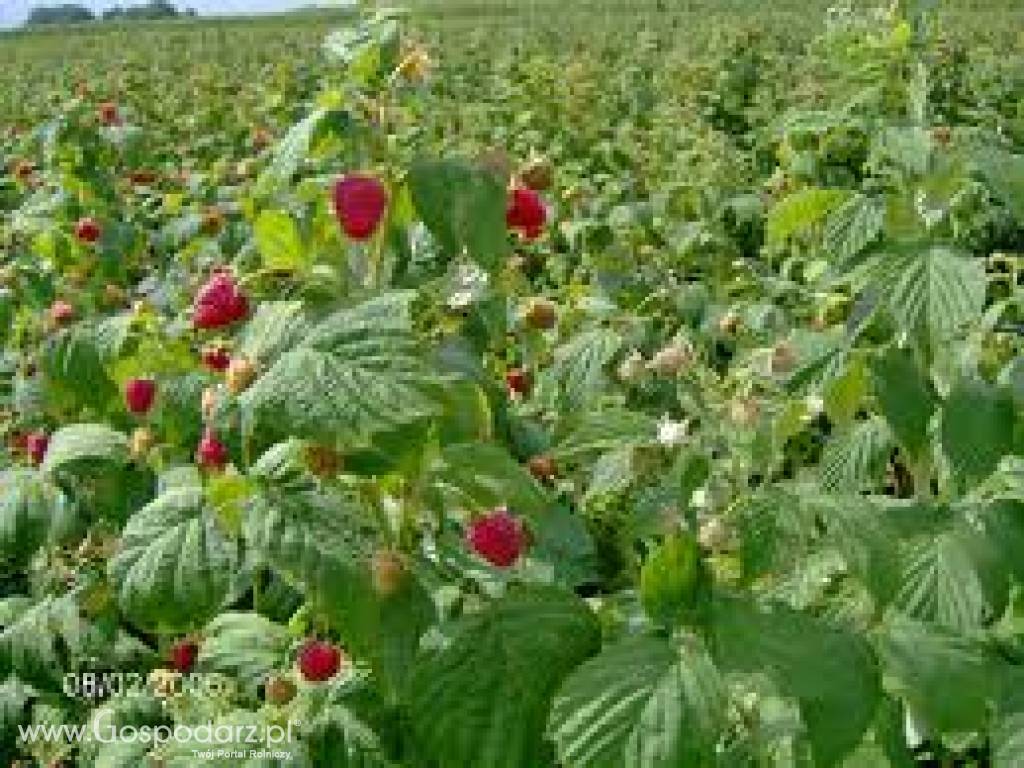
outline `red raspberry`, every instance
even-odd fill
[[[147,413],[153,405],[156,392],[156,382],[151,379],[135,378],[128,381],[125,386],[124,395],[127,408],[131,413],[138,415]]]
[[[199,647],[195,642],[187,640],[183,640],[174,644],[171,648],[169,657],[171,666],[180,673],[188,673],[193,667],[196,661],[198,655]]]
[[[240,289],[232,276],[223,269],[215,272],[197,293],[194,304],[194,323],[197,328],[210,329],[222,327],[243,319],[248,313],[248,299]]]
[[[121,121],[117,105],[110,101],[99,104],[99,120],[102,125],[107,126],[112,126],[119,125]]]
[[[534,190],[524,187],[517,187],[512,190],[506,209],[506,220],[509,228],[520,231],[525,238],[534,239],[540,234],[546,222],[547,216],[547,211],[540,196]]]
[[[349,174],[335,182],[333,189],[333,200],[336,217],[347,236],[355,240],[362,241],[368,239],[377,229],[388,203],[388,191],[378,179],[364,174]]]
[[[527,394],[530,388],[530,381],[529,374],[522,368],[517,368],[508,369],[505,376],[506,385],[510,394],[518,396],[522,396]]]
[[[45,432],[39,431],[28,434],[26,441],[26,449],[32,464],[37,466],[42,463],[48,450],[49,438]]]
[[[339,671],[346,660],[341,650],[327,642],[315,640],[308,640],[299,651],[297,659],[299,668],[305,680],[312,682],[322,682],[330,679]]]
[[[207,428],[198,446],[197,453],[197,461],[202,468],[209,470],[222,470],[227,463],[228,453],[226,447],[221,443],[212,429]]]
[[[49,310],[49,319],[54,326],[59,327],[64,325],[74,319],[75,313],[75,309],[68,301],[61,300],[54,301]]]
[[[223,372],[229,367],[231,360],[231,356],[226,348],[218,346],[204,348],[201,354],[202,363],[212,370],[218,372]]]
[[[75,236],[80,242],[92,244],[99,240],[102,233],[101,229],[97,221],[91,217],[83,217],[76,222],[75,231]]]
[[[504,508],[499,508],[473,521],[466,532],[466,541],[472,550],[493,565],[500,567],[508,567],[516,562],[526,545],[526,532],[520,519],[512,515]]]

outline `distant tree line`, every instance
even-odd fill
[[[72,3],[34,8],[31,12],[26,23],[31,26],[36,25],[71,24],[102,20],[119,20],[134,21],[164,19],[182,16],[195,16],[196,12],[192,9],[181,12],[168,0],[150,0],[145,4],[113,8],[106,11],[99,17],[86,7]]]

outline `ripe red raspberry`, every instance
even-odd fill
[[[248,299],[238,286],[234,279],[227,271],[219,270],[214,273],[198,292],[195,299],[193,311],[193,320],[196,327],[202,329],[210,329],[222,327],[243,319],[248,313]]]
[[[546,222],[547,216],[547,211],[539,195],[534,190],[524,187],[517,187],[512,190],[506,209],[506,220],[509,228],[520,231],[526,239],[533,239],[539,236]]]
[[[368,239],[376,230],[383,216],[389,200],[388,191],[378,179],[364,174],[349,174],[336,181],[333,188],[333,200],[336,216],[343,230],[349,238],[360,241]]]
[[[226,348],[219,346],[212,346],[204,349],[201,354],[201,358],[204,365],[210,369],[217,372],[224,372],[229,367],[231,360],[231,356]]]
[[[151,379],[135,378],[128,381],[125,386],[124,395],[127,408],[131,413],[138,415],[147,413],[153,405],[156,392],[156,382]]]
[[[520,519],[512,515],[504,508],[499,508],[473,521],[466,532],[466,540],[471,549],[490,563],[498,567],[508,567],[515,563],[525,547],[527,538],[525,530]]]
[[[221,470],[228,462],[228,452],[225,446],[220,441],[212,429],[207,428],[198,446],[197,453],[197,461],[202,468],[209,470]]]
[[[49,319],[52,325],[56,327],[62,326],[74,319],[75,313],[75,309],[68,301],[61,300],[54,301],[49,310]]]
[[[75,237],[81,242],[91,244],[99,240],[102,233],[101,229],[97,221],[91,217],[83,217],[76,222],[75,231]]]
[[[305,680],[312,682],[322,682],[330,679],[339,671],[346,660],[341,650],[327,642],[315,640],[309,640],[300,648],[297,658],[299,668]]]
[[[195,642],[188,640],[181,640],[173,645],[170,650],[169,660],[172,667],[180,673],[186,673],[190,672],[194,665],[198,655],[199,647]]]
[[[108,101],[100,104],[98,109],[100,123],[105,126],[112,126],[119,125],[121,121],[117,105]]]
[[[510,394],[514,396],[524,396],[529,392],[530,386],[530,378],[528,372],[521,368],[516,367],[508,370],[505,376],[506,385]]]
[[[45,432],[39,431],[28,434],[26,441],[26,449],[31,463],[36,466],[40,465],[43,461],[47,452],[49,443],[49,437]]]

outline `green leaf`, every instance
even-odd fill
[[[116,395],[116,389],[106,372],[94,329],[80,324],[61,331],[46,342],[39,359],[39,368],[46,382],[48,395],[51,402],[61,409],[74,409],[86,406],[101,408]]]
[[[766,609],[738,599],[726,598],[715,603],[712,624],[712,655],[722,671],[770,674],[784,694],[797,700],[817,766],[835,766],[859,744],[871,722],[880,696],[880,682],[871,650],[858,636],[807,615],[779,606]]]
[[[272,160],[257,180],[256,189],[259,194],[266,195],[272,194],[289,184],[305,159],[313,136],[320,124],[329,113],[326,109],[316,109],[305,118],[294,125],[274,150]]]
[[[857,495],[815,498],[812,505],[818,506],[816,516],[823,526],[826,534],[822,542],[841,552],[851,573],[862,581],[880,606],[889,603],[900,584],[900,559],[898,530],[892,523],[886,509],[878,509],[866,499]]]
[[[84,621],[72,596],[66,595],[59,597],[49,596],[34,604],[18,605],[13,615],[3,617],[4,611],[0,608],[0,677],[13,673],[23,680],[59,689],[64,675],[74,660],[90,653],[100,654],[99,640],[93,628]]]
[[[908,352],[891,347],[884,355],[874,361],[872,368],[875,384],[874,393],[882,412],[898,441],[914,460],[922,458],[928,448],[927,432],[928,424],[936,407],[936,401],[929,383]]]
[[[908,252],[879,257],[872,275],[872,281],[900,329],[922,344],[936,348],[947,342],[980,318],[985,299],[986,279],[982,262],[951,248],[937,246],[929,249],[915,248]]]
[[[894,601],[909,616],[963,632],[979,629],[1002,613],[1006,603],[1008,586],[1006,574],[986,541],[964,525],[934,536],[918,537],[909,543],[905,555],[900,589]]]
[[[742,497],[733,509],[731,515],[739,530],[742,542],[740,557],[744,580],[751,582],[766,574],[772,574],[788,568],[794,559],[806,551],[817,532],[816,510],[802,503],[800,498],[777,487],[769,487],[747,497]]]
[[[493,443],[469,443],[449,446],[443,450],[434,469],[433,478],[440,490],[470,510],[484,510],[506,505],[512,512],[540,520],[551,506],[551,501],[527,470],[515,461],[503,447]]]
[[[684,645],[677,647],[662,639],[635,636],[613,645],[578,668],[563,683],[555,697],[549,722],[549,731],[561,763],[568,768],[671,768],[714,764],[718,738],[726,723],[727,705],[726,689],[711,661],[702,650]]]
[[[270,672],[284,667],[286,654],[291,641],[287,628],[255,613],[240,613],[231,612],[218,615],[205,629],[199,660],[205,669],[230,675],[243,681],[253,693],[258,685],[264,682]]]
[[[386,756],[379,739],[369,726],[344,707],[332,704],[321,710],[309,728],[304,730],[303,738],[311,753],[317,756],[320,764],[334,768],[396,768]]]
[[[1024,768],[1024,713],[1015,713],[1000,719],[992,732],[992,762],[993,768]]]
[[[856,194],[830,213],[826,222],[823,234],[823,248],[833,262],[836,270],[843,271],[851,265],[880,235],[884,226],[885,210],[877,199],[866,195]]]
[[[402,295],[378,297],[356,307],[337,312],[314,328],[297,347],[283,354],[240,398],[245,433],[269,442],[290,437],[304,437],[330,446],[363,444],[378,433],[389,431],[440,411],[435,380],[422,359],[420,342],[411,334],[406,314],[392,314],[392,310],[400,311],[407,299]]]
[[[1018,222],[1024,222],[1024,156],[1012,154],[987,148],[975,158],[982,176],[993,192],[1010,211]]]
[[[132,464],[127,436],[102,424],[73,424],[60,429],[52,436],[41,471],[78,503],[83,513],[110,518],[120,522],[137,507],[152,498],[154,484],[152,476],[147,467],[138,467]]]
[[[984,479],[994,471],[1004,455],[1013,453],[1014,430],[1016,415],[1013,400],[981,381],[963,381],[954,388],[942,406],[942,447],[954,470],[968,480],[977,481]]]
[[[220,528],[212,511],[205,506],[202,487],[170,489],[132,516],[122,534],[120,552],[109,562],[109,575],[115,587],[121,609],[139,625],[163,631],[178,631],[196,627],[218,611],[227,594],[237,560],[236,545],[227,538]]]
[[[55,476],[65,473],[75,473],[82,465],[103,467],[103,469],[120,468],[130,460],[128,439],[124,434],[102,424],[76,424],[59,429],[51,438],[42,468],[43,473]]]
[[[553,694],[564,677],[599,647],[599,632],[596,620],[584,603],[572,596],[552,589],[525,589],[501,599],[479,613],[472,614],[443,629],[446,636],[440,647],[423,649],[412,672],[409,687],[409,703],[414,738],[420,755],[441,765],[481,768],[519,768],[550,763],[542,736]]]
[[[254,223],[254,234],[256,245],[262,257],[264,268],[272,271],[299,272],[310,266],[310,255],[304,247],[297,224],[288,213],[278,210],[264,210]]]
[[[315,585],[329,564],[335,562],[354,567],[368,559],[379,533],[372,515],[351,495],[334,486],[321,483],[307,470],[303,458],[303,445],[297,440],[276,445],[265,453],[252,468],[250,476],[258,485],[258,495],[249,506],[244,525],[245,539],[263,561],[293,581],[305,585]]]
[[[870,162],[874,165],[891,165],[911,176],[920,176],[927,172],[933,149],[933,143],[927,130],[914,126],[889,126],[877,133],[872,144]]]
[[[853,421],[868,390],[868,370],[862,359],[856,358],[848,362],[842,374],[828,380],[823,391],[824,408],[830,420],[840,426],[848,425]]]
[[[650,443],[654,441],[657,429],[656,421],[647,414],[624,409],[612,408],[599,410],[589,410],[570,420],[565,434],[556,444],[551,453],[557,459],[565,461],[584,461],[598,454],[617,449]]]
[[[893,444],[892,437],[886,424],[880,417],[873,417],[864,421],[856,422],[847,429],[831,436],[824,450],[820,466],[822,486],[831,491],[850,493],[876,488],[880,485]]]
[[[297,301],[263,301],[259,305],[254,316],[248,321],[235,349],[235,353],[260,366],[267,366],[276,360],[280,355],[296,346],[303,338],[309,327],[305,317],[302,303]]]
[[[807,188],[793,193],[772,208],[766,222],[766,236],[768,243],[777,246],[781,245],[791,237],[806,233],[826,219],[830,212],[845,201],[849,193],[841,190]]]
[[[458,256],[465,250],[472,259],[489,269],[497,267],[508,253],[509,245],[505,218],[506,206],[506,192],[504,186],[490,173],[463,160],[448,159],[444,160],[422,160],[414,163],[410,169],[408,178],[413,204],[426,227],[449,256]]]
[[[959,633],[924,624],[904,617],[893,616],[880,631],[876,643],[887,677],[898,694],[905,699],[930,727],[947,734],[984,730],[988,721],[990,708],[994,707],[1000,696],[1001,662],[987,651],[982,643]]]
[[[25,723],[28,712],[28,706],[32,700],[38,696],[38,692],[17,678],[12,676],[0,683],[0,744],[16,744],[18,733],[17,726]],[[8,754],[0,747],[0,757]]]
[[[562,410],[570,412],[594,407],[596,400],[610,388],[610,382],[605,370],[622,345],[622,338],[614,331],[604,328],[598,328],[579,334],[555,349],[552,365],[543,372],[540,383],[543,394]]]
[[[38,549],[51,537],[51,526],[69,519],[70,512],[66,499],[60,491],[45,482],[36,472],[26,469],[11,469],[0,473],[0,560],[6,568],[15,569],[25,567]]]

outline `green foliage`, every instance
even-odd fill
[[[598,649],[599,635],[596,621],[585,605],[575,598],[551,590],[531,590],[507,596],[479,614],[468,616],[445,631],[440,647],[422,650],[409,683],[413,732],[421,755],[441,765],[470,764],[514,768],[546,760],[542,736],[550,702],[564,676]]]

